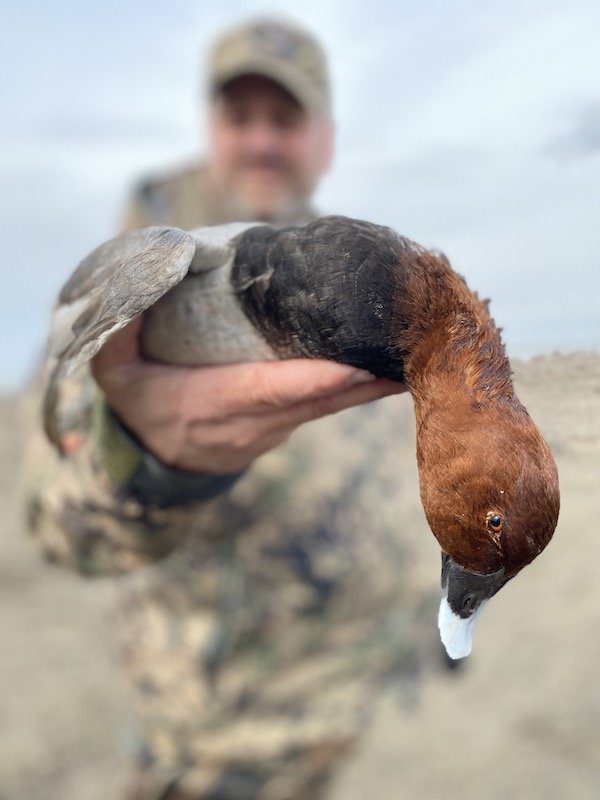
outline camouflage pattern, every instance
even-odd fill
[[[235,77],[250,74],[260,74],[275,81],[287,89],[306,108],[317,114],[328,114],[331,109],[331,92],[325,52],[320,44],[311,33],[295,25],[277,19],[257,18],[227,30],[216,42],[210,55],[207,71],[209,90],[213,92]]]
[[[231,212],[227,205],[225,198],[218,198],[209,186],[206,167],[202,162],[191,162],[170,173],[145,180],[139,184],[132,202],[125,216],[124,229],[133,229],[150,225],[172,225],[187,230],[198,227],[223,224],[232,221]],[[293,217],[279,219],[281,226],[288,224],[303,225],[319,216],[309,205],[303,208],[295,209]]]
[[[433,636],[434,607],[416,584],[398,513],[400,506],[399,460],[415,458],[410,402],[406,396],[394,397],[302,426],[285,445],[257,460],[231,491],[211,501],[163,510],[143,507],[126,496],[104,468],[91,413],[99,394],[85,368],[64,383],[60,416],[68,431],[68,456],[60,458],[38,431],[30,449],[28,503],[30,530],[48,558],[87,574],[121,574],[117,635],[137,717],[137,750],[129,797],[138,800],[165,798],[227,798],[231,800],[296,800],[323,796],[334,766],[350,751],[365,725],[372,694],[385,677],[412,686],[418,666],[424,612]],[[147,198],[142,192],[133,207],[138,221]]]

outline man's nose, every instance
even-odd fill
[[[248,126],[246,133],[246,145],[249,151],[254,154],[269,154],[281,152],[281,135],[277,127],[268,121],[259,120],[254,122]]]

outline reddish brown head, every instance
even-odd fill
[[[442,633],[450,627],[454,635],[459,619],[472,621],[479,607],[539,554],[549,542],[556,527],[559,510],[558,474],[551,451],[521,404],[513,396],[481,407],[462,399],[447,402],[444,413],[424,416],[419,427],[418,454],[422,499],[429,524],[443,551],[442,581],[447,590],[447,600],[440,610],[440,629]],[[470,650],[470,633],[465,640],[450,645],[459,658]],[[464,625],[460,637],[469,632]]]
[[[448,592],[441,605],[439,622],[442,639],[450,655],[457,658],[470,653],[470,628],[480,606],[541,552],[553,535],[559,512],[558,474],[550,449],[514,394],[510,366],[499,331],[490,315],[487,302],[479,299],[443,257],[414,248],[406,248],[401,255],[399,270],[408,276],[397,301],[398,341],[406,356],[405,375],[414,400],[417,425],[417,452],[422,500],[429,524],[443,551],[442,581]]]
[[[471,409],[455,418],[451,426],[442,430],[439,425],[421,426],[418,452],[422,498],[428,521],[443,550],[461,566],[472,571],[485,574],[504,568],[506,579],[512,577],[542,551],[554,533],[559,511],[558,475],[551,451],[523,407],[516,402],[496,404],[489,408]]]

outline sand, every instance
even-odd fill
[[[559,465],[562,493],[561,518],[552,545],[490,604],[478,622],[473,655],[460,670],[432,673],[422,687],[418,704],[412,709],[391,693],[381,697],[373,722],[356,752],[339,773],[332,791],[333,800],[413,798],[420,800],[491,800],[509,796],[518,800],[590,800],[600,798],[600,601],[600,355],[574,354],[538,358],[514,365],[518,392],[551,444]],[[117,800],[124,773],[123,753],[127,748],[126,704],[110,640],[113,587],[112,580],[87,581],[42,563],[24,536],[15,486],[21,447],[16,422],[19,397],[0,398],[0,457],[6,468],[0,478],[2,545],[0,553],[0,800]],[[413,453],[407,454],[402,473],[407,501],[402,513],[410,530],[419,531],[417,568],[436,581],[440,556],[432,537],[424,535],[422,511],[418,500]]]

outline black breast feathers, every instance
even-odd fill
[[[396,343],[400,332],[393,299],[402,296],[405,278],[400,267],[402,253],[412,244],[388,228],[340,217],[325,217],[301,228],[274,229],[268,226],[254,227],[243,233],[238,240],[231,278],[234,290],[245,313],[281,357],[300,356],[329,358],[368,370],[379,377],[403,380],[403,359]]]

